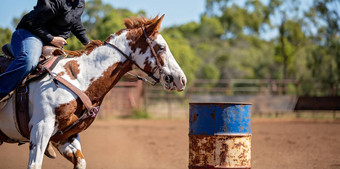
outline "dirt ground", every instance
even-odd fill
[[[97,120],[90,128],[81,134],[83,152],[87,161],[87,168],[92,169],[187,169],[188,161],[188,120]],[[323,122],[276,120],[258,120],[254,119],[252,123],[252,169],[340,169],[340,122]],[[28,144],[18,146],[15,144],[3,144],[0,148],[0,169],[13,169],[26,168],[28,157]],[[44,160],[43,168],[53,169],[72,168],[72,164],[58,154],[58,158],[53,160],[45,157]]]

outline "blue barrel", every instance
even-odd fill
[[[228,169],[243,168],[241,169],[251,168],[250,162],[251,160],[251,129],[250,125],[251,119],[251,103],[190,103],[189,146],[189,169],[212,169],[216,168],[221,169]]]

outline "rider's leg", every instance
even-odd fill
[[[23,29],[18,29],[13,33],[11,41],[11,49],[13,54],[15,58],[3,74],[0,75],[0,99],[6,96],[11,90],[15,89],[30,72],[37,66],[42,50],[43,42],[38,37],[27,31]]]

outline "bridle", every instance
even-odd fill
[[[140,80],[145,81],[143,82],[148,82],[153,86],[160,82],[160,78],[155,77],[153,72],[148,72],[141,68],[132,58],[131,53],[130,56],[129,56],[119,49],[117,46],[106,41],[103,43],[109,45],[115,49],[120,53],[133,64],[137,67],[142,71],[148,75],[148,76],[154,80],[154,82],[151,82],[147,79],[143,77],[134,74],[128,73],[133,76],[134,76]],[[155,57],[156,63],[156,69],[160,70],[159,71],[160,76],[164,71],[159,60],[155,51],[152,45],[152,41],[147,34],[143,25],[141,28],[147,43],[151,51],[151,54]],[[173,79],[171,78],[173,77],[167,76],[165,77],[166,81]]]

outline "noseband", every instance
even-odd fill
[[[104,44],[108,44],[109,45],[115,49],[120,53],[127,59],[140,69],[142,71],[147,74],[150,78],[151,78],[156,82],[151,82],[147,80],[147,79],[137,75],[133,75],[135,76],[140,80],[147,82],[154,86],[155,85],[160,82],[160,78],[155,77],[152,72],[148,72],[143,69],[132,59],[131,54],[130,55],[130,56],[127,55],[117,47],[117,46],[106,41],[104,41]],[[145,37],[149,47],[150,47],[151,53],[155,58],[156,62],[156,68],[157,70],[158,68],[160,76],[163,72],[163,69],[158,58],[157,59],[157,55],[152,45],[152,41],[151,40],[148,36],[145,30],[144,26],[141,27],[143,33]]]

